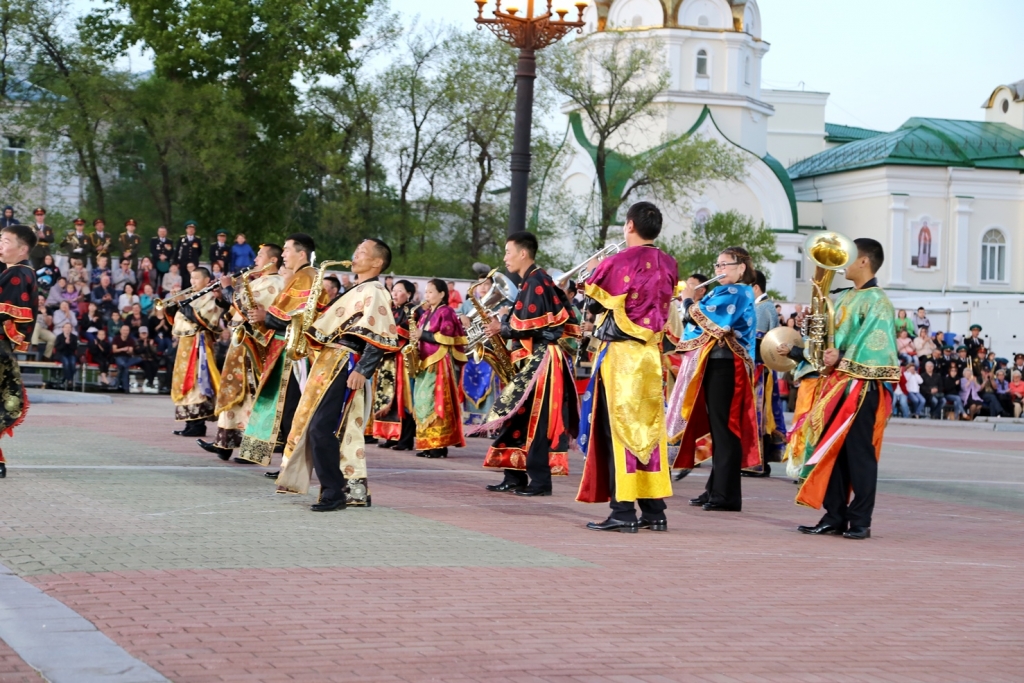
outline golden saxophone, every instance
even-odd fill
[[[316,319],[317,313],[317,302],[323,289],[323,281],[328,267],[338,265],[348,267],[352,265],[351,260],[338,260],[321,262],[305,305],[298,315],[293,315],[285,334],[286,355],[289,360],[298,361],[308,356],[308,341],[306,336]]]
[[[419,304],[410,311],[408,321],[410,340],[401,350],[404,360],[407,372],[410,378],[414,377],[419,373],[421,360],[419,354],[418,341],[413,341],[413,337],[417,331],[416,312],[422,308],[424,304]]]
[[[233,285],[242,280],[235,296],[235,304],[244,318],[248,319],[250,313],[258,307],[251,286],[251,278],[262,274],[274,265],[269,263],[259,269],[251,268],[242,271],[232,278]],[[232,343],[236,345],[241,344],[244,340],[246,323],[244,321],[235,327],[232,333]]]

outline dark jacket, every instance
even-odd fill
[[[79,339],[75,334],[70,334],[70,340],[66,340],[64,333],[59,333],[55,341],[54,348],[56,353],[60,356],[75,355],[77,354]]]
[[[920,374],[922,381],[920,392],[922,396],[929,396],[933,394],[932,387],[937,389],[939,394],[945,393],[943,390],[943,377],[934,371],[930,376],[926,371],[922,370]]]

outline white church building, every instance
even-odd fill
[[[883,243],[888,258],[878,278],[900,305],[924,305],[945,311],[952,296],[966,302],[959,308],[985,308],[979,298],[1008,301],[1024,288],[1024,81],[979,93],[985,99],[979,121],[912,118],[892,133],[826,123],[827,93],[762,89],[760,64],[771,47],[763,38],[761,13],[756,0],[592,0],[586,14],[588,34],[621,31],[657,41],[670,75],[669,87],[658,98],[664,115],[646,131],[649,149],[669,138],[689,134],[710,136],[734,146],[748,161],[742,182],[714,184],[680,211],[666,210],[667,234],[686,230],[695,219],[732,208],[775,230],[781,261],[772,267],[771,286],[792,302],[805,302],[809,297],[808,275],[814,272],[800,250],[806,236],[816,230],[833,229],[852,237],[872,237]],[[592,191],[595,169],[577,131],[575,155],[562,178],[566,188],[582,195]],[[950,309],[947,329],[955,329],[967,319]],[[985,319],[993,329],[999,324],[976,309],[971,320]],[[989,305],[1007,315],[1005,301]]]

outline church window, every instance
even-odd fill
[[[707,16],[701,15],[698,19],[698,26],[705,27],[709,26],[709,20]]]
[[[1007,113],[1009,108],[1009,103],[1008,99],[1004,99],[1002,102],[1001,107],[1003,113]]]
[[[643,24],[643,18],[639,15],[635,15],[632,20],[631,24],[633,28],[640,28]]]
[[[708,59],[706,50],[700,49],[697,54],[696,72],[698,76],[708,76]]]
[[[744,63],[744,81],[748,86],[751,82],[751,60],[750,56],[746,56]]]
[[[1006,238],[1001,230],[994,228],[987,231],[984,235],[982,241],[981,276],[982,281],[1000,282],[1005,281]]]

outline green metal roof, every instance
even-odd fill
[[[791,178],[795,179],[887,165],[942,166],[1019,170],[1024,172],[1024,131],[1002,123],[922,118],[911,118],[896,131],[848,143],[820,153],[796,163],[787,169]]]
[[[825,122],[826,141],[845,144],[854,141],[883,135],[885,131],[879,131],[858,127],[827,123]]]

